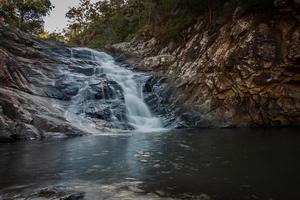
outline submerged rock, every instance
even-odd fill
[[[22,199],[39,200],[45,199],[54,200],[83,200],[85,195],[85,193],[83,192],[79,192],[67,187],[57,186],[56,187],[52,187],[41,189],[37,190],[39,191],[34,191],[31,193],[27,194],[9,195],[9,194],[4,196],[4,199],[7,200],[24,200]]]

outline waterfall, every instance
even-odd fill
[[[162,124],[159,118],[153,116],[150,110],[146,104],[143,99],[142,89],[142,85],[138,85],[136,80],[134,78],[137,74],[127,69],[123,68],[119,66],[114,63],[114,59],[110,56],[104,53],[101,53],[96,51],[92,51],[97,62],[101,63],[101,68],[103,71],[103,73],[107,75],[107,77],[117,82],[122,88],[124,92],[125,102],[128,120],[131,125],[135,127],[135,129],[142,131],[146,131],[158,128],[162,128]]]
[[[151,112],[149,108],[144,101],[143,96],[143,84],[137,81],[146,76],[140,73],[134,72],[129,69],[119,66],[115,61],[113,57],[103,52],[98,52],[98,51],[86,48],[73,48],[71,51],[72,60],[76,63],[77,67],[76,72],[84,73],[88,69],[92,67],[93,71],[93,75],[86,77],[77,95],[72,98],[72,105],[70,105],[66,115],[68,120],[76,124],[82,128],[84,125],[89,123],[84,114],[87,109],[91,109],[91,105],[85,101],[95,101],[86,96],[90,94],[92,84],[102,77],[104,76],[109,81],[117,84],[117,86],[111,85],[106,86],[100,85],[99,90],[103,95],[102,102],[120,102],[126,107],[126,123],[130,125],[134,129],[138,131],[151,131],[164,129],[163,128],[161,121],[159,117],[155,117]],[[111,115],[111,120],[117,123],[123,120],[121,116],[120,118],[111,108],[106,111]],[[64,74],[72,74],[74,73],[69,71]],[[80,74],[80,78],[85,77],[85,75]],[[112,90],[110,94],[107,90]],[[95,104],[101,104],[100,101]],[[85,62],[89,64],[81,64]],[[91,125],[92,128],[95,125]]]

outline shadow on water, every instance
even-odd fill
[[[182,197],[182,195],[198,195],[205,193],[215,199],[299,199],[300,173],[300,137],[298,128],[288,128],[286,129],[218,129],[178,130],[162,133],[135,133],[131,135],[92,136],[80,138],[66,139],[38,142],[23,143],[1,144],[0,149],[0,193],[21,192],[25,189],[33,189],[59,184],[77,187],[87,192],[87,197],[93,198],[100,196],[102,185],[110,185],[121,184],[124,190],[124,184],[128,186],[133,183],[137,183],[138,191],[132,191],[138,195],[149,193],[158,194],[163,197]],[[116,193],[115,189],[111,189],[111,194]]]

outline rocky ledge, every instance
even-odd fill
[[[50,56],[42,50],[61,46],[62,51],[68,50],[59,44],[40,40],[25,34],[17,30],[13,30],[3,24],[0,24],[0,141],[3,142],[23,139],[24,140],[37,139],[53,135],[61,134],[67,136],[77,136],[86,134],[74,127],[64,118],[61,110],[54,108],[52,103],[53,98],[50,92],[54,81],[58,77],[58,68],[60,61]]]
[[[300,125],[300,8],[299,1],[287,1],[275,0],[275,9],[264,13],[258,12],[241,13],[241,8],[237,8],[231,20],[221,25],[219,29],[212,34],[210,33],[208,23],[205,17],[199,17],[198,22],[182,32],[185,36],[184,43],[176,47],[172,42],[167,45],[163,45],[158,38],[150,36],[137,38],[129,43],[121,43],[112,46],[111,50],[127,58],[135,58],[137,68],[159,74],[168,95],[167,101],[177,107],[177,112],[193,126],[200,127],[206,126],[229,127],[254,126],[295,126]]]

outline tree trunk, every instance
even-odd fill
[[[20,12],[20,27],[23,27],[25,19],[25,13],[22,9]]]
[[[209,2],[208,0],[208,5],[209,19],[209,24],[212,24],[213,16],[214,2],[215,1],[211,0]]]
[[[152,5],[151,0],[148,0],[148,23],[147,24],[149,25],[151,21],[152,9]]]

